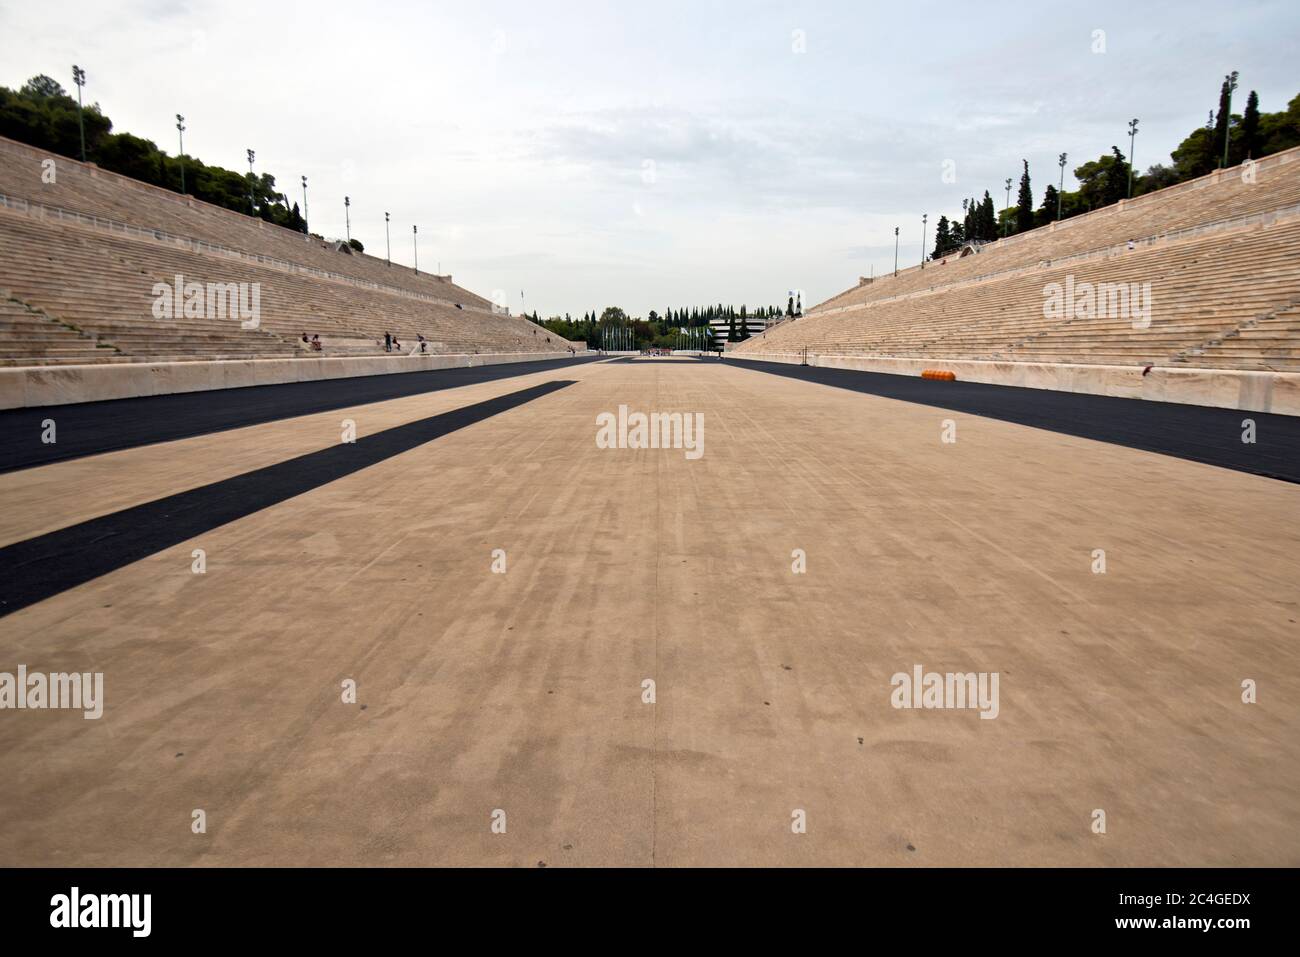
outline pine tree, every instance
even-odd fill
[[[997,221],[992,198],[987,189],[979,208],[979,234],[977,238],[986,241],[991,241],[997,237]]]
[[[941,215],[936,228],[934,250],[931,257],[933,259],[937,259],[943,256],[949,250],[951,243],[951,238],[949,224],[946,215]]]
[[[1035,216],[1035,225],[1043,225],[1051,222],[1056,218],[1058,203],[1058,188],[1050,183],[1045,189],[1042,204]]]
[[[1231,126],[1230,103],[1232,92],[1237,88],[1238,74],[1237,70],[1225,76],[1221,89],[1218,111],[1216,115],[1214,134],[1210,147],[1212,158],[1212,168],[1220,165],[1224,149],[1225,138],[1228,134]]]
[[[1240,130],[1237,162],[1255,158],[1259,148],[1259,131],[1260,123],[1259,100],[1257,92],[1252,90],[1249,94]]]
[[[1107,174],[1106,183],[1106,203],[1111,205],[1126,197],[1129,174],[1129,165],[1126,158],[1117,146],[1112,146],[1113,163]]]
[[[1016,232],[1024,232],[1033,228],[1034,222],[1034,215],[1031,186],[1027,160],[1023,160],[1023,172],[1020,180],[1016,213]]]

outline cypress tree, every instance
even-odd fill
[[[979,208],[979,239],[986,241],[994,240],[997,235],[997,222],[992,197],[987,189]]]
[[[1209,145],[1211,156],[1213,160],[1211,167],[1220,166],[1223,153],[1225,140],[1231,126],[1230,103],[1231,95],[1237,86],[1238,72],[1234,71],[1225,76],[1221,89],[1218,109],[1212,141]]]
[[[936,228],[934,251],[931,258],[937,259],[943,256],[949,250],[951,243],[951,238],[948,220],[946,215],[941,215]]]
[[[1031,186],[1027,160],[1023,160],[1024,169],[1020,180],[1016,214],[1016,232],[1024,232],[1033,228],[1034,222],[1034,215]]]
[[[1127,185],[1129,174],[1129,165],[1124,155],[1116,146],[1112,146],[1112,152],[1113,162],[1106,176],[1105,191],[1105,201],[1107,205],[1115,203],[1124,198],[1127,192]]]
[[[1237,162],[1255,158],[1259,148],[1259,129],[1260,123],[1259,100],[1257,92],[1252,90],[1249,95],[1240,130],[1240,135]]]

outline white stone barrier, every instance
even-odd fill
[[[378,356],[121,363],[0,368],[0,409],[49,406],[143,396],[173,394],[264,385],[546,360],[576,358],[567,351],[553,353],[455,354],[403,356]]]

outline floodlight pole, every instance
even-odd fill
[[[350,234],[350,197],[345,195],[345,224],[346,238],[349,245],[351,245]]]
[[[308,181],[306,176],[302,174],[301,179],[303,194],[303,206],[304,234],[309,236],[308,204],[307,199],[307,193]]]
[[[389,224],[390,220],[390,215],[386,210],[385,215],[386,246],[387,248],[387,262],[389,267],[391,267],[391,244]]]
[[[921,257],[920,268],[924,270],[925,258],[926,257],[925,250],[927,228],[928,214],[923,214],[922,220],[923,226],[921,249]]]
[[[899,244],[899,239],[900,227],[896,226],[895,231],[896,244],[895,253],[895,260],[894,275],[897,276],[898,272]]]
[[[1227,169],[1228,163],[1229,149],[1231,126],[1231,108],[1232,94],[1237,87],[1237,73],[1235,71],[1227,77],[1227,107],[1225,121],[1225,128],[1222,167]]]
[[[1058,188],[1058,209],[1057,220],[1061,220],[1062,208],[1063,180],[1065,167],[1067,162],[1067,154],[1064,152],[1059,155],[1058,163],[1060,167],[1060,185]]]
[[[1135,138],[1138,128],[1139,119],[1135,118],[1129,122],[1130,144],[1129,165],[1128,188],[1128,198],[1132,198],[1132,191],[1134,167],[1134,144]]]
[[[179,112],[176,116],[176,127],[178,131],[179,141],[179,147],[178,160],[180,164],[181,184],[181,190],[183,196],[186,192],[185,179],[184,152],[183,145],[183,134],[186,128],[184,125],[185,118]]]
[[[1012,178],[1007,178],[1005,182],[1006,190],[1006,197],[1004,209],[1009,209],[1009,195],[1012,183]],[[1003,228],[1004,239],[1006,237],[1009,224],[1009,217],[1004,219]]]
[[[254,191],[254,182],[255,178],[254,169],[255,151],[247,148],[246,152],[250,170],[249,194],[250,202],[250,215],[256,215]]]
[[[414,271],[417,276],[418,274],[418,226],[413,224],[413,240],[414,262]]]
[[[82,103],[82,88],[85,83],[86,75],[83,69],[73,64],[73,78],[78,91],[78,114],[80,133],[81,161],[86,162],[86,155],[84,125],[84,117]]]

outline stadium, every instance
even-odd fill
[[[287,195],[261,173],[224,170],[162,147],[133,160],[98,106],[45,75],[1,79],[0,325],[0,865],[22,868],[500,867],[1291,868],[1300,861],[1300,100],[1246,100],[1246,69],[1225,78],[1219,115],[1146,173],[1107,138],[1070,147],[1101,158],[1034,196],[1027,159],[1021,184],[940,180],[943,154],[922,157],[934,206],[910,219],[911,259],[899,262],[899,229],[878,228],[873,252],[833,284],[761,275],[712,305],[655,311],[517,306],[477,260],[444,274],[455,242],[371,209],[362,243],[359,193]],[[1211,88],[1222,71],[1216,61],[1187,64],[1184,77]],[[1197,123],[1195,98],[1167,110]],[[883,190],[870,212],[897,214]]]

